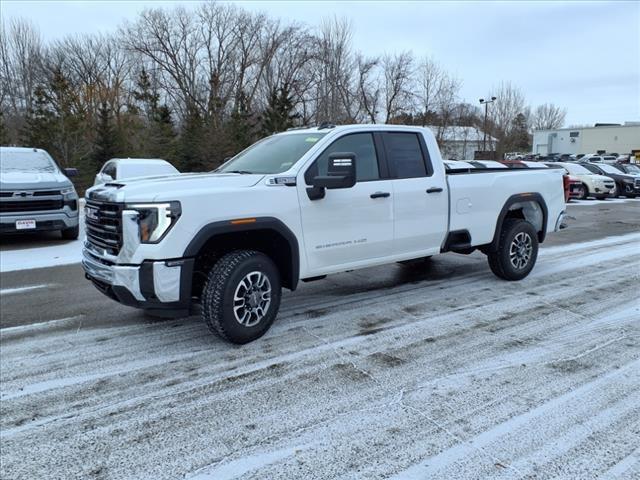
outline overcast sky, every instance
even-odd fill
[[[247,9],[263,11],[275,17],[317,25],[323,16],[339,15],[351,19],[354,28],[353,41],[355,48],[371,55],[392,51],[412,50],[416,56],[431,55],[463,80],[462,97],[469,102],[477,102],[478,98],[490,94],[492,86],[503,80],[510,81],[522,88],[530,105],[551,102],[567,108],[566,125],[606,122],[640,121],[640,1],[633,0],[612,2],[580,1],[554,2],[533,1],[489,2],[386,2],[378,1],[340,2],[248,1],[235,3]],[[154,7],[171,7],[178,3],[195,5],[199,2],[151,1],[23,1],[2,0],[1,9],[3,21],[17,16],[30,19],[40,28],[45,40],[54,40],[73,33],[114,31],[125,19],[134,19],[142,9]]]

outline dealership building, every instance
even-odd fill
[[[533,153],[545,155],[550,153],[571,154],[608,153],[629,154],[636,151],[640,152],[640,122],[627,122],[623,125],[597,124],[593,127],[565,128],[550,130],[538,130],[533,133]]]

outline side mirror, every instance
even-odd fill
[[[345,153],[336,153],[330,154],[328,161],[328,170],[326,176],[318,176],[314,177],[312,184],[314,188],[338,189],[341,188],[350,188],[354,186],[356,182],[356,154],[347,152]]]
[[[75,168],[65,168],[63,171],[64,174],[68,177],[74,177],[78,176],[79,171]]]
[[[102,177],[106,184],[106,182],[110,182],[114,181],[113,177],[111,177],[111,175],[103,173],[102,176]]]

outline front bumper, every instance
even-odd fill
[[[596,186],[593,193],[596,196],[614,196],[618,193],[616,189],[615,184],[611,185],[605,185],[601,184]]]
[[[86,277],[105,295],[125,305],[148,310],[169,316],[187,316],[191,306],[191,285],[194,259],[189,258],[154,261],[145,261],[139,265],[119,265],[106,261],[95,255],[85,246],[83,253],[82,264]]]
[[[0,215],[0,232],[5,233],[27,233],[37,231],[44,231],[59,230],[71,228],[78,226],[79,222],[78,210],[72,212],[69,208],[64,210],[49,213],[41,212],[32,213],[24,212],[17,214],[4,214]],[[17,230],[15,226],[17,220],[27,220],[36,220],[36,229]]]

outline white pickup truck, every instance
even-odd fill
[[[212,331],[231,342],[241,344],[261,337],[275,320],[280,304],[282,287],[295,290],[299,280],[310,281],[334,273],[451,252],[468,254],[477,249],[486,254],[491,270],[500,278],[516,281],[527,276],[536,262],[538,247],[548,233],[560,229],[565,209],[562,176],[552,169],[474,169],[446,170],[433,134],[426,128],[382,125],[324,126],[287,131],[261,140],[210,173],[177,175],[108,183],[86,191],[86,239],[82,260],[86,275],[103,293],[126,305],[146,309],[153,314],[186,315],[199,304],[202,317]]]

